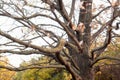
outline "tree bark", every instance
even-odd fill
[[[79,57],[79,65],[78,63],[80,70],[80,74],[79,74],[82,78],[82,80],[94,80],[94,72],[92,68],[91,66],[90,68],[91,61],[88,55],[84,54],[81,54]]]
[[[71,48],[68,48],[70,53],[70,54],[76,63],[79,68],[79,75],[82,79],[83,80],[94,80],[94,72],[91,66],[90,66],[92,61],[91,60],[89,55],[90,53],[90,49],[91,33],[91,29],[90,24],[92,20],[92,0],[80,0],[81,4],[79,16],[79,21],[78,21],[79,23],[77,24],[82,23],[85,25],[85,29],[83,33],[78,32],[77,30],[76,35],[76,36],[79,42],[81,41],[83,42],[81,46],[82,46],[82,52],[75,52],[75,50]],[[75,79],[74,79],[72,80],[77,80]]]
[[[73,57],[73,58],[78,66],[79,68],[79,75],[82,79],[83,80],[94,80],[94,71],[92,67],[89,65],[91,65],[91,61],[88,55],[87,55],[83,53],[84,54],[75,54]],[[74,79],[72,80],[76,80],[78,79]]]

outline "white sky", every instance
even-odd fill
[[[10,64],[16,67],[19,67],[20,63],[24,61],[30,61],[32,57],[33,58],[36,58],[40,56],[41,55],[19,55],[13,54],[15,55],[8,55],[8,57]]]

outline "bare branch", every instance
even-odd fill
[[[58,45],[54,48],[44,48],[36,45],[30,44],[26,42],[24,42],[21,40],[15,38],[10,35],[5,33],[0,30],[0,35],[1,35],[13,41],[14,42],[18,43],[27,47],[32,47],[30,48],[36,49],[42,52],[48,53],[52,53],[59,52],[61,49],[62,51],[62,49],[65,44],[65,40],[61,39]]]
[[[70,13],[69,15],[70,19],[71,19],[74,13],[75,8],[75,4],[76,0],[72,0],[72,3]]]
[[[105,8],[92,17],[92,19],[96,18],[98,16],[104,11],[110,8],[112,6],[109,6]]]
[[[110,60],[115,60],[120,61],[120,59],[118,58],[106,56],[102,57],[100,57],[93,61],[91,65],[92,66],[96,63],[101,60],[107,59]]]
[[[66,69],[71,73],[72,77],[76,80],[82,80],[82,79],[75,71],[72,67],[73,66],[64,59],[62,57],[60,54],[60,53],[55,54],[57,55],[57,57],[61,64],[65,65]]]
[[[42,52],[41,52],[37,50],[25,50],[19,51],[7,50],[6,49],[2,50],[0,48],[0,53],[9,53],[21,55],[25,55],[36,54],[40,54],[51,57],[55,57],[54,56],[53,54],[49,54]]]
[[[97,52],[96,54],[99,54],[95,57],[97,57],[101,54],[99,53],[102,53],[110,43],[111,39],[111,34],[112,28],[109,28],[106,34],[106,38],[104,44],[101,46],[96,48],[91,51],[92,57],[93,60],[94,58],[94,53]]]
[[[59,9],[58,12],[59,10],[61,14],[66,21],[70,22],[70,19],[64,5],[63,0],[58,0]]]
[[[40,16],[48,18],[54,21],[56,21],[54,18],[48,15],[44,14],[36,13],[29,16],[19,17],[12,15],[9,13],[10,14],[3,12],[5,13],[0,13],[1,16],[4,16],[9,17],[16,20],[22,20],[27,19],[25,20],[33,18]]]
[[[111,20],[107,22],[106,21],[106,25],[105,23],[98,31],[95,31],[97,32],[92,35],[92,39],[90,40],[94,41],[95,37],[96,38],[106,27],[107,26],[110,24],[111,24]]]
[[[107,33],[106,34],[106,38],[103,45],[94,49],[91,51],[92,57],[93,60],[94,58],[94,54],[96,51],[96,57],[95,58],[100,56],[100,52],[101,54],[107,47],[110,43],[112,38],[111,34],[112,32],[112,24],[114,20],[115,20],[118,15],[115,15],[113,11],[112,19],[107,23],[108,27]]]
[[[120,37],[120,34],[116,33],[112,31],[112,32],[114,36],[112,36],[112,38],[116,37]]]
[[[4,66],[0,65],[0,68],[9,69],[7,70],[14,71],[22,71],[30,69],[36,69],[49,68],[66,68],[64,66],[60,65],[53,65],[41,66],[34,66],[22,67],[17,68],[6,66]]]
[[[56,14],[53,12],[54,16],[55,14],[56,19],[58,22],[64,29],[70,38],[74,41],[78,48],[81,53],[82,49],[80,45],[79,46],[79,42],[76,37],[69,28],[68,25],[67,25],[59,20]]]

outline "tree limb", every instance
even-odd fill
[[[63,0],[58,0],[59,9],[58,12],[59,10],[61,14],[65,20],[69,22],[70,20],[70,19],[64,5]]]
[[[79,43],[79,42],[76,37],[70,30],[68,27],[69,26],[65,24],[59,20],[57,16],[54,12],[53,10],[53,14],[55,15],[56,19],[58,22],[64,29],[70,38],[74,41],[78,48],[81,53],[82,49]]]
[[[101,54],[99,53],[102,53],[110,43],[111,39],[111,34],[112,28],[109,28],[106,34],[106,38],[104,44],[101,46],[96,48],[91,51],[92,57],[93,60],[94,58],[94,53],[97,52],[95,53],[99,55],[95,56],[97,57]]]
[[[93,34],[92,37],[92,41],[105,29],[105,27],[109,25],[110,23],[111,25],[111,20],[107,21],[109,22],[105,22],[107,23],[105,24],[97,31],[95,31],[97,32]]]
[[[112,38],[111,32],[112,34],[112,24],[114,20],[115,20],[118,15],[114,15],[113,13],[112,18],[107,24],[108,25],[108,29],[106,34],[106,38],[103,45],[94,49],[91,51],[92,57],[93,60],[94,58],[94,53],[96,52],[97,55],[95,56],[98,57],[100,56],[100,52],[101,54],[107,47],[110,43]]]
[[[112,6],[109,6],[105,8],[92,17],[93,20],[95,18],[102,13],[104,11],[111,7]]]
[[[58,45],[54,48],[45,48],[35,45],[25,42],[23,42],[23,41],[13,37],[12,36],[8,34],[3,32],[3,31],[0,30],[0,35],[5,37],[13,41],[14,42],[18,43],[27,47],[32,47],[30,48],[36,49],[42,52],[48,53],[52,53],[59,52],[61,49],[62,51],[62,49],[65,44],[65,40],[63,39],[61,39]]]
[[[93,61],[91,65],[92,66],[96,63],[101,60],[107,59],[111,60],[115,60],[120,61],[120,59],[118,58],[106,56],[102,57],[100,57]]]
[[[61,64],[65,65],[66,69],[70,72],[73,78],[73,79],[78,80],[82,80],[82,79],[75,71],[72,67],[72,66],[69,62],[62,58],[63,57],[59,54],[61,53],[56,53],[57,57]]]
[[[22,71],[30,69],[36,69],[49,68],[66,68],[64,66],[60,65],[53,65],[41,66],[33,66],[21,67],[17,68],[13,67],[5,66],[0,65],[0,68],[7,69],[11,71]]]
[[[70,19],[71,19],[74,13],[75,8],[75,4],[76,0],[72,0],[72,3],[70,13],[69,15]]]
[[[1,50],[0,48],[0,54],[3,53],[9,53],[21,55],[25,55],[36,54],[40,54],[51,57],[55,57],[54,56],[53,54],[49,54],[42,52],[41,52],[37,50],[27,50],[19,51],[7,50],[8,49]]]

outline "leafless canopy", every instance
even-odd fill
[[[120,23],[120,6],[119,0],[117,1],[112,2],[109,0],[105,0],[100,4],[96,4],[96,0],[43,0],[0,0],[0,19],[1,17],[0,24],[0,54],[3,54],[8,53],[22,55],[39,54],[50,57],[52,59],[56,61],[56,64],[51,64],[45,67],[46,66],[37,65],[31,66],[27,66],[23,68],[17,68],[9,66],[2,66],[1,64],[0,68],[5,68],[11,70],[18,71],[35,68],[47,68],[51,67],[55,68],[67,68],[68,71],[74,76],[81,73],[79,73],[80,68],[81,68],[79,64],[82,61],[80,57],[75,58],[77,57],[75,56],[87,55],[88,59],[89,61],[90,59],[90,65],[92,66],[97,62],[100,60],[109,58],[107,59],[120,60],[107,57],[99,57],[101,53],[103,53],[113,39],[113,38],[120,37],[119,31]],[[85,57],[86,59],[86,56],[82,56]],[[81,79],[80,76],[79,79]],[[81,60],[80,62],[78,61]]]

